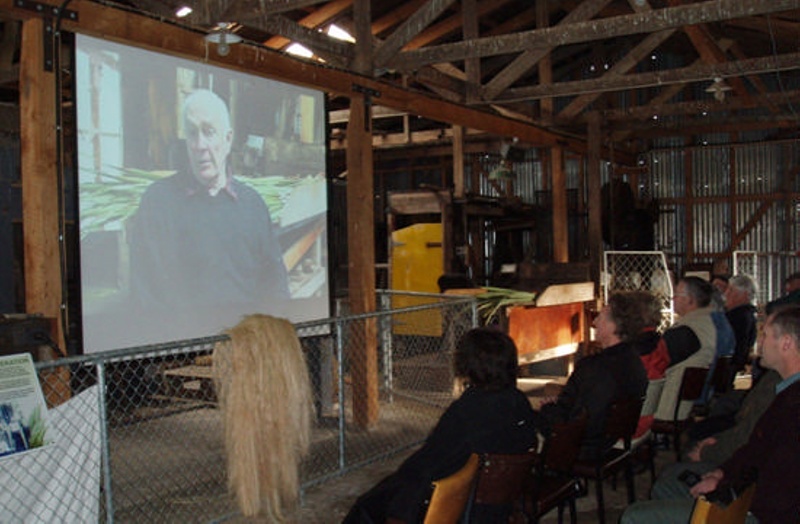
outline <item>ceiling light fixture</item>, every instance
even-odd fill
[[[217,44],[217,53],[221,56],[227,56],[230,51],[230,45],[236,44],[242,41],[242,38],[238,35],[232,32],[235,25],[234,23],[222,22],[218,22],[216,27],[204,37],[206,41]]]
[[[175,16],[179,18],[183,18],[187,16],[193,12],[193,10],[190,6],[186,5],[183,5],[177,9],[175,13]]]
[[[705,89],[705,92],[712,93],[715,99],[720,102],[724,101],[725,97],[725,92],[733,89],[724,82],[723,78],[719,77],[716,77],[711,85]]]

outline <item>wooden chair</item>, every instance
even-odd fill
[[[687,367],[684,370],[677,398],[674,409],[672,420],[654,420],[652,428],[653,433],[671,435],[673,439],[673,445],[676,455],[676,460],[680,460],[681,434],[692,423],[691,413],[685,418],[679,419],[681,404],[686,401],[694,402],[702,396],[709,369],[700,367]]]
[[[704,396],[705,402],[700,405],[696,405],[692,411],[692,416],[695,418],[707,416],[710,410],[712,402],[716,399],[732,390],[736,370],[735,370],[732,356],[723,356],[717,358],[715,362],[710,376],[706,376],[706,387],[709,391]]]
[[[538,452],[534,449],[525,453],[517,454],[482,454],[479,465],[474,493],[467,507],[463,522],[470,523],[474,515],[480,512],[490,511],[497,521],[507,521],[516,503],[521,501],[524,489],[533,473],[533,469],[538,457]]]
[[[423,524],[457,524],[464,513],[473,491],[474,483],[480,462],[479,456],[473,453],[462,468],[448,477],[434,481],[432,492],[429,498]]]
[[[698,498],[695,503],[689,524],[744,524],[750,507],[755,489],[755,484],[751,484],[747,489],[727,506],[723,507],[706,499],[704,496]]]
[[[575,524],[577,517],[575,501],[582,489],[580,482],[573,472],[573,467],[581,448],[588,417],[584,415],[571,421],[554,425],[544,444],[538,465],[532,478],[530,487],[526,490],[523,508],[529,522],[538,523],[539,519],[555,508],[558,508],[558,523],[562,524],[564,504],[568,504],[571,524]]]
[[[639,425],[643,424],[643,420],[649,420],[650,426],[639,435],[632,438],[631,445],[631,452],[636,457],[645,460],[650,471],[651,479],[651,485],[655,483],[656,478],[655,457],[655,447],[652,430],[653,416],[657,408],[665,380],[664,378],[649,380],[641,412]],[[624,442],[618,441],[614,446],[618,448],[624,448]]]
[[[599,458],[592,460],[577,460],[573,468],[576,475],[588,479],[595,479],[598,508],[598,519],[601,524],[605,524],[605,510],[603,492],[603,480],[613,475],[624,469],[629,503],[634,503],[635,495],[631,448],[631,440],[637,426],[643,403],[643,397],[630,397],[617,400],[610,405],[606,421],[605,435],[608,441],[613,442],[622,441],[622,448],[612,447]]]

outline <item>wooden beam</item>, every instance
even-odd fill
[[[253,16],[253,13],[257,13],[261,16],[272,15],[316,5],[324,2],[326,0],[239,0],[230,2],[228,8],[222,11],[220,15],[220,20],[226,21],[231,20],[236,21]]]
[[[278,15],[275,15],[262,19],[255,26],[270,33],[278,34],[304,45],[333,65],[343,67],[349,65],[355,54],[354,47],[352,43],[332,38],[326,34],[316,30],[305,27],[285,17]]]
[[[456,1],[454,0],[429,0],[426,4],[407,19],[380,45],[375,55],[375,62],[377,66],[384,66],[388,60],[395,56],[400,49],[432,22],[446,9]]]
[[[677,115],[700,115],[704,112],[710,114],[717,112],[733,112],[737,110],[762,107],[768,104],[778,106],[784,104],[792,104],[800,102],[800,90],[771,93],[763,95],[753,96],[743,99],[736,97],[727,97],[721,102],[711,98],[704,100],[697,100],[685,102],[677,102],[672,104],[631,106],[623,109],[616,109],[606,110],[602,112],[604,119],[610,122],[623,122],[652,120],[654,115],[661,117]],[[572,122],[582,120],[578,118],[570,121]],[[556,121],[564,124],[568,121]]]
[[[465,94],[465,99],[468,104],[478,100],[478,90],[481,80],[481,64],[479,58],[469,58],[465,60],[466,85]],[[477,4],[476,0],[462,0],[462,9],[463,27],[462,31],[464,40],[469,40],[479,37],[479,15],[477,12]]]
[[[599,80],[610,80],[622,78],[627,78],[624,74],[634,68],[644,57],[648,55],[657,47],[675,33],[675,29],[669,29],[650,34],[630,51],[619,61],[612,66],[606,73],[601,76]],[[573,118],[583,111],[588,105],[604,94],[604,92],[597,92],[593,93],[587,93],[574,98],[557,116],[569,119]]]
[[[800,52],[725,62],[721,64],[699,64],[686,67],[647,73],[632,74],[610,78],[602,77],[588,80],[561,82],[548,86],[538,86],[510,89],[498,97],[496,101],[514,101],[535,99],[547,96],[565,96],[589,94],[599,91],[615,91],[638,88],[655,87],[670,84],[692,82],[705,82],[717,77],[724,78],[741,75],[743,71],[753,74],[769,73],[777,71],[800,69]]]
[[[800,8],[800,0],[750,0],[746,2],[739,0],[709,0],[685,6],[656,9],[646,12],[611,17],[561,26],[525,31],[507,35],[480,38],[472,41],[430,46],[423,49],[401,52],[387,64],[391,67],[415,69],[427,64],[456,61],[472,56],[480,57],[516,53],[535,48],[558,46],[635,34],[648,33],[702,23],[708,23],[763,14],[781,12]]]
[[[317,28],[323,25],[352,5],[352,0],[333,0],[296,22],[301,26],[312,29]],[[274,49],[281,49],[292,42],[291,40],[283,36],[274,36],[263,43],[264,46]]]
[[[482,94],[485,99],[493,99],[501,92],[534,67],[540,60],[549,55],[554,47],[545,47],[525,51],[495,76],[483,87]],[[585,0],[576,8],[570,11],[555,27],[560,27],[590,19],[611,1],[609,0]],[[537,26],[539,30],[549,28],[545,23],[548,17],[547,2],[537,2]]]
[[[378,102],[386,106],[442,122],[461,125],[506,137],[516,137],[522,141],[540,146],[561,145],[570,151],[581,152],[586,150],[585,141],[556,133],[522,122],[436,98],[392,84],[298,59],[257,46],[241,45],[232,46],[229,55],[225,57],[207,53],[202,35],[187,29],[85,0],[74,0],[69,7],[78,13],[78,22],[64,20],[64,29],[123,42],[133,43],[161,52],[169,53],[189,59],[199,60],[249,73],[346,96],[352,96],[354,84],[378,91],[380,95]],[[29,11],[17,8],[15,0],[0,0],[0,12],[19,18],[28,18],[36,16]]]

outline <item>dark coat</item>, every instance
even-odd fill
[[[721,467],[724,473],[724,480],[734,485],[748,476],[754,477],[756,481],[756,490],[750,508],[761,524],[797,523],[800,519],[800,437],[800,382],[795,382],[776,396],[775,400],[761,417],[753,430],[747,443],[736,451]]]
[[[609,407],[615,400],[630,396],[644,396],[648,383],[646,372],[636,349],[630,344],[623,342],[607,348],[597,354],[585,357],[578,361],[573,372],[555,403],[544,405],[540,412],[550,424],[574,418],[585,409],[588,415],[587,427],[580,458],[591,458],[612,446],[614,442],[607,442],[604,436],[606,415]]]
[[[463,467],[471,453],[521,453],[537,445],[538,414],[533,411],[526,396],[515,387],[496,391],[469,388],[447,408],[421,448],[409,457],[397,470],[360,497],[343,522],[348,524],[381,523],[389,516],[409,523],[416,522],[424,509],[423,505],[425,497],[430,493],[431,481],[446,477]]]

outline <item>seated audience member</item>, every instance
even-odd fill
[[[775,370],[767,370],[761,380],[748,391],[742,400],[738,409],[729,414],[712,414],[707,418],[693,425],[689,432],[689,436],[695,443],[687,454],[685,460],[667,467],[659,476],[652,490],[651,497],[655,499],[665,499],[681,497],[690,497],[689,488],[679,477],[684,471],[689,470],[701,475],[714,469],[731,457],[734,451],[746,443],[755,425],[774,399],[777,385],[782,379]]]
[[[516,345],[507,335],[489,328],[479,328],[468,331],[457,343],[454,353],[454,374],[463,380],[466,389],[446,410],[420,449],[407,458],[397,470],[359,497],[343,522],[347,524],[361,523],[403,522],[410,524],[418,522],[425,511],[423,504],[430,491],[431,481],[449,476],[464,466],[471,453],[522,453],[538,444],[538,415],[531,407],[528,399],[516,386],[518,361]],[[489,522],[503,520],[487,510],[488,517],[477,508],[478,521]]]
[[[729,280],[729,284],[724,294],[725,304],[725,314],[733,330],[736,340],[733,362],[735,371],[742,371],[747,363],[757,335],[757,310],[753,302],[756,296],[757,288],[752,278],[746,275],[736,275]]]
[[[790,305],[796,305],[800,304],[800,272],[795,272],[786,278],[784,287],[785,295],[766,304],[765,311],[767,315],[771,314],[779,307]]]
[[[574,371],[556,399],[542,406],[541,413],[549,424],[570,420],[584,412],[588,415],[587,427],[580,457],[584,459],[592,459],[613,446],[614,442],[607,442],[604,436],[606,414],[611,403],[618,399],[631,396],[644,396],[648,383],[645,369],[631,341],[643,331],[642,316],[639,311],[640,303],[633,293],[623,293],[613,294],[594,322],[596,340],[602,349],[594,354],[582,357],[576,364]]]
[[[729,277],[721,274],[714,274],[711,279],[711,283],[713,287],[712,297],[712,301],[718,310],[724,310],[725,305],[724,294],[729,285]]]
[[[664,377],[665,370],[669,365],[669,355],[668,350],[659,330],[662,319],[662,302],[660,298],[647,291],[632,291],[632,296],[639,304],[638,310],[642,317],[642,332],[631,341],[637,350],[647,373],[648,380],[656,380]]]
[[[718,467],[703,474],[700,481],[690,489],[691,496],[728,492],[732,487],[741,486],[748,480],[756,479],[756,488],[750,510],[759,524],[795,523],[800,520],[800,444],[800,348],[800,308],[784,308],[769,316],[764,327],[764,335],[761,349],[764,366],[777,372],[781,379],[776,388],[776,396],[750,433],[747,442],[737,449]],[[694,502],[692,498],[678,495],[671,498],[653,500],[632,504],[624,513],[621,520],[623,524],[634,523],[638,524],[688,522]]]
[[[710,367],[718,356],[732,353],[735,342],[732,329],[722,313],[718,311],[711,305],[712,287],[710,283],[698,277],[691,276],[680,279],[674,295],[674,309],[680,318],[662,334],[670,356],[670,365],[665,374],[665,383],[654,418],[661,420],[672,420],[684,369],[688,367]],[[685,417],[691,407],[689,404],[681,409],[680,418]]]

